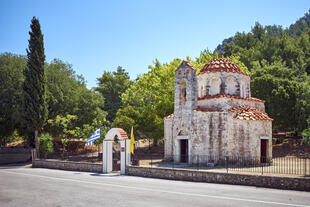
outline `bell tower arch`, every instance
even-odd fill
[[[190,65],[188,61],[183,61],[181,65],[178,68],[175,73],[175,99],[174,116],[179,117],[184,117],[188,116],[192,114],[194,109],[196,109],[197,105],[197,78],[195,69]]]

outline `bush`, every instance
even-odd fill
[[[306,129],[302,132],[302,138],[303,136],[302,141],[302,142],[310,146],[310,116],[307,120],[308,128]]]
[[[47,133],[44,133],[40,135],[39,140],[39,147],[40,151],[44,153],[46,156],[49,153],[53,152],[53,139],[51,135]]]
[[[310,146],[310,128],[306,129],[302,132],[302,138],[303,136],[302,142]]]

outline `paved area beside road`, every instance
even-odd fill
[[[297,206],[301,207],[310,206],[310,192],[303,192],[261,188],[245,186],[230,185],[176,181],[126,176],[122,176],[115,174],[102,174],[56,170],[33,168],[21,166],[0,166],[0,207],[13,206],[45,206],[132,206],[136,207],[167,206],[236,206],[240,207],[271,206]]]

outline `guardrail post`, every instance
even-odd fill
[[[199,155],[197,155],[197,170],[199,170],[199,161],[200,163]]]
[[[225,165],[227,173],[228,173],[228,156],[225,156]]]
[[[307,176],[307,160],[308,159],[304,158],[304,176]]]

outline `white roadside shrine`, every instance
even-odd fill
[[[125,174],[126,165],[130,165],[130,140],[124,130],[120,128],[113,128],[108,131],[103,141],[103,173],[107,173],[112,172],[113,156],[113,151],[112,146],[113,148],[114,137],[117,136],[118,140],[119,140],[121,149],[120,150],[120,174],[123,175]]]

